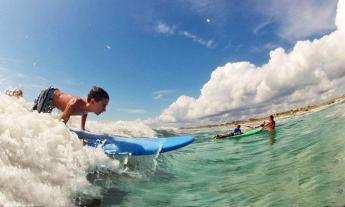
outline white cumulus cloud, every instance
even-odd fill
[[[345,7],[345,1],[343,0],[339,0],[338,6],[337,8],[336,25],[338,29],[339,30],[340,30],[344,31],[345,29],[345,11],[344,13]]]
[[[293,107],[322,101],[344,93],[345,87],[345,0],[339,0],[336,21],[337,29],[333,32],[318,39],[311,41],[298,41],[290,52],[286,52],[283,48],[278,48],[270,52],[270,59],[268,63],[261,66],[257,66],[248,62],[242,62],[228,63],[215,69],[212,73],[209,81],[202,87],[200,96],[196,98],[185,96],[180,97],[166,109],[162,113],[157,119],[162,122],[183,123],[196,123],[202,120],[214,121],[234,119],[242,118],[255,115],[267,114],[288,109]]]

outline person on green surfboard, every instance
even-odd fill
[[[238,125],[237,126],[232,132],[223,134],[219,134],[213,137],[217,139],[222,139],[226,137],[238,135],[242,134],[242,132],[240,128],[242,126]]]

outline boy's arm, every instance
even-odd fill
[[[83,114],[85,115],[82,115],[81,120],[81,128],[84,132],[85,128],[85,125],[87,117],[87,114]]]

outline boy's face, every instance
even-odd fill
[[[105,110],[106,112],[106,106],[108,105],[109,101],[109,99],[103,99],[99,101],[98,102],[94,100],[93,99],[94,113],[98,115],[104,112]]]

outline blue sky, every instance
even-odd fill
[[[204,0],[149,0],[145,1],[133,0],[126,1],[114,0],[82,0],[69,1],[65,0],[47,1],[22,0],[14,2],[9,0],[1,0],[0,15],[0,71],[2,78],[1,91],[11,87],[20,87],[24,89],[24,95],[27,100],[33,100],[40,90],[47,86],[52,85],[74,95],[85,96],[92,85],[101,86],[109,92],[111,100],[106,113],[101,118],[107,120],[121,120],[144,119],[158,116],[181,95],[198,97],[203,86],[210,78],[211,74],[216,68],[229,62],[248,61],[258,66],[267,63],[270,50],[281,47],[288,51],[294,46],[297,40],[319,38],[335,29],[336,0],[312,0],[301,3],[297,1],[281,1],[265,0],[258,3],[247,0],[218,1]],[[317,24],[309,24],[311,20],[317,21]]]

